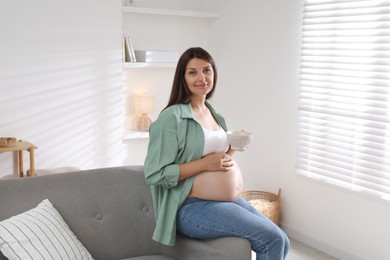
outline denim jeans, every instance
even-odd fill
[[[202,239],[222,237],[241,237],[249,240],[253,251],[256,251],[256,260],[280,260],[285,259],[290,246],[290,242],[285,233],[275,224],[259,212],[245,200],[240,198],[233,202],[206,201],[194,198],[189,198],[184,203],[179,210],[177,216],[177,230],[184,235],[194,238]]]

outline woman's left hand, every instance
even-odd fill
[[[209,171],[227,171],[231,169],[234,165],[234,161],[231,156],[225,153],[214,153],[207,155],[202,158],[206,166],[206,170]]]

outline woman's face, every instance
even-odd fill
[[[212,90],[214,81],[214,72],[211,64],[204,60],[196,58],[192,58],[189,62],[186,67],[185,76],[185,80],[190,91],[193,96],[204,96],[208,94]]]

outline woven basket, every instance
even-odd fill
[[[277,195],[272,193],[261,191],[245,191],[241,193],[241,197],[246,200],[260,212],[272,221],[277,225],[280,226],[280,200],[281,190],[280,188]]]
[[[15,145],[16,145],[16,138],[12,137],[0,137],[0,147],[11,147]]]

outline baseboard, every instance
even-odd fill
[[[321,251],[322,251],[327,254],[337,258],[341,260],[364,260],[364,259],[358,256],[352,254],[342,249],[329,244],[324,241],[321,240],[299,231],[293,228],[286,226],[285,227],[282,222],[281,227],[285,232],[288,236],[292,238],[308,245]]]

